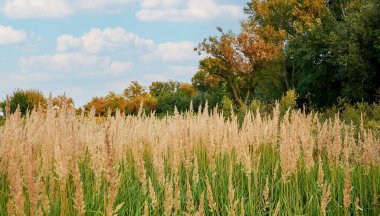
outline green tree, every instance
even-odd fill
[[[157,82],[152,82],[150,86],[149,85],[150,95],[154,97],[159,97],[165,95],[170,95],[175,94],[178,89],[180,88],[181,84],[180,82],[174,81],[169,81],[165,82],[159,81],[155,81]]]
[[[26,115],[28,111],[30,111],[38,107],[43,109],[46,108],[47,104],[47,100],[44,96],[42,92],[38,90],[28,90],[16,89],[12,94],[10,97],[10,109],[11,113],[14,113],[19,106],[20,110],[20,111],[22,115]]]
[[[119,95],[113,92],[109,92],[107,96],[104,99],[105,107],[104,107],[107,112],[109,111],[112,113],[110,114],[115,114],[117,110],[122,111],[120,112],[124,113],[126,104],[127,102],[125,98],[121,95]]]
[[[157,106],[156,113],[160,115],[164,115],[167,113],[173,113],[176,106],[178,110],[183,111],[189,109],[190,104],[193,97],[196,93],[196,89],[190,84],[173,81],[168,81],[166,82],[154,82],[149,86],[151,96],[157,98]]]
[[[311,29],[316,25],[320,24],[322,15],[327,11],[326,1],[322,0],[305,1],[287,0],[278,0],[274,1],[270,0],[251,0],[244,10],[248,16],[248,20],[245,21],[245,25],[252,26],[259,26],[262,28],[272,28],[276,31],[284,33],[283,41],[284,47],[286,51],[288,42],[297,36],[304,35],[307,31]],[[276,72],[276,76],[271,78],[272,80],[280,78],[283,80],[287,90],[294,88],[297,82],[297,75],[295,72],[295,66],[291,60],[290,62],[286,55],[281,55],[281,56],[276,64],[271,64],[274,66],[279,65],[280,67]],[[278,76],[278,72],[282,72],[282,77]],[[278,97],[281,93],[275,95]]]
[[[379,87],[380,83],[380,67],[378,43],[378,32],[380,28],[380,12],[379,2],[375,0],[352,2],[341,12],[343,18],[338,16],[332,12],[326,13],[322,18],[321,24],[316,26],[304,34],[297,37],[290,41],[287,47],[286,52],[295,69],[299,75],[298,80],[297,89],[303,102],[312,103],[319,107],[325,106],[329,106],[335,103],[340,96],[346,98],[353,103],[362,100],[373,102],[376,98],[376,91]]]
[[[124,94],[123,94],[126,99],[125,106],[125,113],[128,114],[134,114],[134,115],[138,114],[141,105],[143,105],[143,107],[142,107],[146,113],[148,113],[156,109],[157,103],[157,99],[148,94],[144,87],[137,82],[138,81],[134,81],[124,90]]]
[[[136,81],[132,81],[130,85],[124,90],[123,95],[128,99],[132,99],[136,97],[147,95],[147,93],[143,86]]]

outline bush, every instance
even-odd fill
[[[296,108],[297,104],[297,100],[298,96],[295,90],[293,88],[292,90],[288,90],[282,97],[280,100],[280,110],[281,114],[284,114],[288,109],[292,109]]]
[[[47,101],[41,91],[37,90],[26,90],[16,89],[10,97],[10,109],[11,113],[15,112],[18,107],[20,108],[21,115],[25,115],[28,111],[30,111],[39,106],[43,108],[45,108],[47,104]],[[5,106],[3,102],[1,106]]]
[[[233,102],[229,97],[225,96],[224,96],[222,100],[222,105],[221,109],[223,113],[223,115],[226,119],[227,118],[231,117],[231,113],[234,112]]]
[[[345,122],[345,124],[350,125],[352,124],[355,128],[359,128],[363,120],[363,127],[367,129],[372,129],[375,131],[380,131],[380,104],[379,102],[371,104],[364,101],[351,104],[347,99],[343,98],[339,98],[336,105],[326,109],[321,112],[321,117],[324,119],[330,118],[339,113],[341,120]]]

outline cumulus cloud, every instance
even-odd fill
[[[104,75],[108,74],[117,76],[129,71],[133,68],[133,64],[128,62],[122,62],[114,61],[108,57],[101,57],[94,55],[89,55],[77,53],[63,53],[59,54],[28,57],[20,60],[20,67],[22,72],[15,75],[17,79],[23,79],[32,80],[37,79],[41,80],[56,79],[69,76],[77,76]]]
[[[213,0],[142,0],[141,6],[141,10],[137,12],[136,16],[139,20],[148,22],[159,21],[167,21],[176,22],[183,21],[187,22],[205,20],[226,15],[240,18],[242,15],[242,5],[222,4],[218,4]]]
[[[76,50],[83,51],[89,53],[98,53],[108,51],[131,50],[135,48],[144,49],[148,49],[154,45],[153,40],[144,39],[135,34],[127,32],[124,28],[107,28],[103,30],[97,28],[93,28],[87,33],[80,37],[75,37],[71,35],[63,35],[57,38],[57,50],[61,52]]]
[[[145,62],[153,61],[157,61],[157,60],[165,62],[174,61],[184,61],[195,60],[197,59],[197,55],[194,51],[195,44],[192,42],[187,41],[183,41],[181,42],[169,42],[160,44],[151,52],[146,54],[141,57],[141,60]]]
[[[133,2],[133,0],[71,0],[72,4],[71,2],[72,7],[78,10],[104,10],[110,12],[114,11],[118,11],[122,5],[131,5],[129,4]]]
[[[5,0],[5,3],[3,5],[2,10],[7,17],[15,19],[42,18],[53,18],[64,17],[72,15],[78,12],[87,11],[102,11],[109,12],[116,11],[120,10],[121,6],[128,6],[134,0]]]
[[[19,43],[24,41],[27,37],[27,35],[24,31],[20,30],[13,29],[12,27],[0,25],[0,45],[11,44]]]
[[[109,67],[107,71],[109,73],[116,76],[121,74],[132,69],[134,65],[133,64],[129,62],[125,62],[113,61]]]
[[[63,0],[6,0],[2,9],[4,13],[7,17],[16,19],[39,18],[45,18],[49,17],[51,18],[62,17],[71,15],[74,12],[67,2]]]
[[[142,0],[141,3],[141,7],[144,8],[148,8],[163,7],[171,7],[181,5],[179,4],[183,3],[183,0]]]

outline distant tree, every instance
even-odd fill
[[[196,93],[196,89],[190,84],[173,81],[169,81],[165,82],[154,82],[149,86],[150,91],[150,95],[157,98],[157,107],[156,114],[163,115],[167,113],[173,113],[176,106],[178,110],[184,111],[187,110],[190,106],[191,101],[193,97]]]
[[[104,99],[105,104],[105,108],[107,112],[110,111],[113,115],[118,110],[124,113],[126,104],[127,104],[127,100],[121,95],[117,95],[117,94],[113,92],[109,92],[107,96]]]
[[[74,107],[74,102],[73,98],[69,97],[67,97],[64,95],[59,95],[57,96],[52,99],[53,105],[55,107],[59,108],[59,109],[63,107],[64,101],[66,102],[66,105],[68,109],[73,109]]]
[[[138,114],[139,109],[141,105],[142,104],[143,104],[143,108],[145,112],[150,112],[156,109],[157,103],[157,99],[151,96],[146,92],[145,88],[136,81],[134,81],[124,90],[123,95],[126,99],[125,106],[125,113],[128,114]]]
[[[198,91],[202,91],[205,92],[211,89],[217,88],[220,83],[226,82],[223,79],[217,76],[214,76],[209,73],[205,70],[201,69],[192,77],[192,84]]]
[[[256,25],[250,25],[242,24],[243,29],[241,33],[237,34],[230,32],[226,33],[219,27],[220,37],[210,37],[202,42],[197,49],[200,53],[204,53],[209,56],[200,61],[200,68],[203,72],[205,77],[211,78],[215,80],[221,80],[226,83],[227,87],[231,93],[233,99],[239,106],[245,108],[253,98],[256,89],[260,80],[260,72],[272,61],[279,58],[283,44],[283,39],[284,35],[283,31],[276,31],[273,27],[267,26],[262,28]]]
[[[30,111],[38,107],[43,109],[46,108],[47,104],[47,100],[44,96],[41,91],[37,90],[28,90],[16,89],[12,94],[10,97],[10,110],[12,114],[16,110],[18,106],[22,115],[26,115],[27,111]],[[5,103],[3,105],[5,108]]]
[[[3,114],[2,118],[3,117],[5,116],[5,110],[6,102],[4,101],[5,102],[0,102],[0,112],[4,113]]]
[[[85,105],[84,106],[85,110],[88,111],[89,111],[94,108],[96,116],[104,116],[106,113],[106,105],[105,101],[103,97],[94,97],[90,102]]]
[[[184,95],[193,96],[196,94],[196,89],[190,84],[187,83],[183,83],[179,86],[178,91],[178,92],[184,94]]]
[[[165,95],[171,95],[175,94],[180,87],[181,85],[181,83],[176,81],[169,81],[165,82],[159,81],[155,81],[157,82],[152,82],[150,86],[149,85],[150,94],[151,96],[158,97]]]
[[[147,95],[147,93],[143,86],[141,85],[136,81],[132,81],[130,85],[124,90],[123,95],[128,99],[132,99],[136,97],[143,96]]]
[[[146,94],[143,94],[145,95],[135,97],[132,99],[126,101],[126,103],[125,110],[126,114],[130,114],[134,115],[138,114],[139,108],[140,110],[141,105],[143,105],[143,110],[145,113],[149,113],[152,111],[156,110],[157,106],[157,99]]]

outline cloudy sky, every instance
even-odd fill
[[[0,99],[4,99],[5,95],[11,93],[15,88],[30,89],[41,89],[46,96],[51,92],[55,95],[65,93],[74,99],[77,107],[87,103],[93,96],[105,96],[110,90],[119,93],[135,79],[147,86],[153,81],[162,81],[170,79],[185,82],[190,82],[193,75],[197,70],[199,57],[194,51],[194,47],[206,37],[217,33],[216,28],[218,26],[235,31],[240,29],[239,23],[243,18],[242,9],[247,1],[243,0],[0,0]]]

